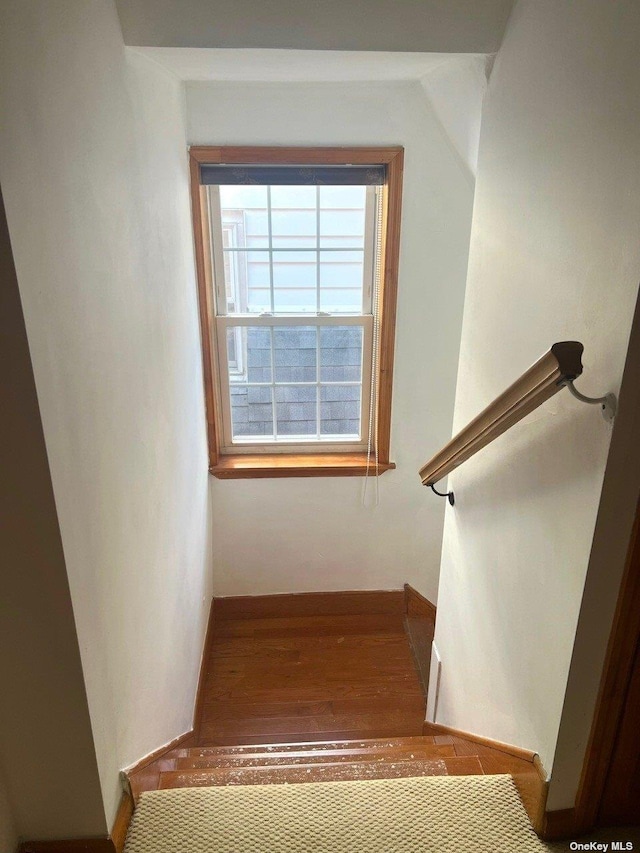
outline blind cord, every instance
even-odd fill
[[[371,457],[373,452],[375,463],[375,499],[374,506],[379,506],[379,458],[378,443],[379,364],[380,325],[380,293],[382,254],[382,192],[378,190],[376,196],[376,229],[372,308],[373,312],[373,330],[371,374],[367,450],[367,461],[362,496],[362,505],[366,505],[367,486],[370,476]]]

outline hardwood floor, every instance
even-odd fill
[[[425,700],[404,627],[401,599],[396,613],[330,615],[243,619],[232,616],[216,618],[201,697],[201,711],[196,730],[198,746],[335,740],[420,735],[425,711]]]
[[[459,737],[424,730],[425,697],[406,630],[404,594],[382,593],[363,604],[360,594],[350,601],[346,593],[340,599],[293,597],[294,601],[228,600],[215,612],[209,636],[193,737],[131,773],[128,778],[136,801],[142,791],[176,787],[328,781],[430,775],[462,775],[491,773],[534,774],[533,763]],[[289,606],[297,615],[281,615]],[[266,616],[271,605],[279,615]],[[364,612],[365,606],[379,612]]]

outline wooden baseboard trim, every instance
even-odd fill
[[[193,728],[188,731],[140,759],[138,762],[124,769],[124,773],[128,776],[132,775],[163,756],[166,753],[177,748],[194,745],[195,738]]]
[[[448,735],[462,738],[505,753],[525,761],[533,763],[537,753],[513,745],[498,741],[472,733],[436,723],[425,722],[423,729],[423,735]]]
[[[115,853],[123,853],[128,829],[135,807],[134,799],[129,789],[123,792],[111,832],[110,836]]]
[[[544,817],[541,835],[544,840],[552,841],[556,841],[574,838],[580,833],[576,817],[576,808],[570,808],[568,809],[546,812]]]
[[[405,614],[405,628],[419,676],[424,697],[427,698],[432,650],[432,646],[435,630],[436,606],[408,584],[404,584]]]
[[[537,754],[529,750],[440,724],[425,723],[423,727],[423,735],[447,735],[460,738],[503,753],[527,763],[531,767],[511,771],[511,775],[532,825],[537,834],[545,838],[544,832],[546,827],[545,813],[548,789],[547,774]]]
[[[385,614],[403,616],[405,612],[405,594],[403,590],[368,591],[354,591],[322,592],[250,596],[215,597],[214,604],[216,619],[251,619],[308,616],[372,615]]]
[[[408,584],[404,584],[405,606],[405,611],[408,617],[422,617],[430,619],[435,623],[436,613],[436,606],[424,596]]]
[[[127,828],[135,807],[135,801],[132,790],[132,777],[164,757],[168,752],[181,747],[195,746],[197,742],[202,714],[203,700],[202,694],[209,658],[215,615],[215,599],[211,600],[204,641],[197,688],[194,704],[193,728],[150,753],[134,764],[124,769],[123,773],[126,783],[127,789],[121,801],[120,807],[112,833],[117,853],[122,853],[121,849],[117,846],[121,840],[123,849]]]
[[[201,663],[194,707],[193,728],[194,739],[198,739],[199,737],[203,705],[203,691],[211,650],[211,640],[214,628],[214,614],[216,599],[212,598],[210,606],[209,614],[202,652]]]
[[[23,842],[19,848],[19,853],[114,853],[114,846],[111,838],[107,837],[43,841],[35,841]]]
[[[545,811],[548,792],[548,784],[546,772],[537,754],[533,758],[531,773],[513,773],[512,777],[531,823],[537,834],[543,837]]]

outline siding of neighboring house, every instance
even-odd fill
[[[316,435],[317,385],[311,384],[302,386],[284,384],[290,382],[316,383],[317,379],[337,382],[360,378],[362,358],[360,329],[327,326],[321,330],[319,348],[316,342],[316,329],[304,327],[292,328],[282,327],[274,330],[274,362],[276,381],[283,383],[274,389],[278,435]],[[231,384],[233,433],[240,436],[264,436],[273,434],[273,411],[271,389],[263,386]],[[321,385],[319,407],[321,434],[344,435],[357,434],[360,427],[360,387],[356,385]],[[271,374],[271,335],[269,329],[249,327],[247,334],[247,383],[268,381]]]

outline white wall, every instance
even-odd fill
[[[397,469],[380,477],[380,505],[361,506],[362,482],[360,478],[212,481],[215,526],[214,586],[216,595],[283,593],[293,591],[398,588],[407,580],[432,600],[436,598],[444,503],[423,489],[416,471],[450,433],[473,191],[464,168],[429,109],[419,82],[408,83],[278,84],[190,83],[187,87],[188,136],[193,144],[405,145],[405,171],[391,449]],[[370,502],[375,488],[373,479],[368,486]]]
[[[620,395],[620,405],[614,426],[583,595],[560,724],[547,805],[548,810],[558,810],[573,807],[580,780],[606,653],[622,577],[627,561],[630,539],[640,494],[640,345],[640,298],[637,303]]]
[[[191,727],[194,695],[211,588],[207,470],[200,354],[187,183],[183,103],[180,84],[148,60],[126,54],[113,0],[61,1],[54,4],[23,0],[3,4],[0,108],[5,119],[0,138],[0,170],[61,529],[108,824],[113,819],[118,799],[118,769]]]
[[[587,395],[619,390],[640,272],[640,155],[637,40],[640,33],[640,9],[635,2],[562,4],[547,0],[524,0],[516,6],[492,74],[484,106],[454,424],[457,431],[558,339],[579,339],[585,344],[585,374],[577,384]],[[439,722],[538,751],[547,770],[551,770],[577,620],[612,430],[596,411],[562,392],[455,472],[450,478],[457,504],[446,513],[436,640],[443,662]]]
[[[2,388],[3,415],[0,421],[0,604],[0,682],[3,686],[0,704],[0,837],[7,846],[15,835],[25,840],[107,835],[107,829],[64,557],[17,279],[3,202],[0,197],[0,362],[3,371]],[[11,816],[6,815],[11,802]]]
[[[484,0],[480,3],[467,0],[368,0],[364,3],[348,3],[341,0],[323,0],[320,4],[296,0],[273,0],[269,4],[256,0],[162,0],[116,0],[127,45],[141,46],[212,48],[241,48],[461,52],[495,52],[499,45],[514,0]]]
[[[421,83],[433,111],[438,118],[445,133],[473,180],[476,174],[483,101],[487,86],[488,74],[493,58],[485,56],[464,56],[444,59],[421,78]]]

